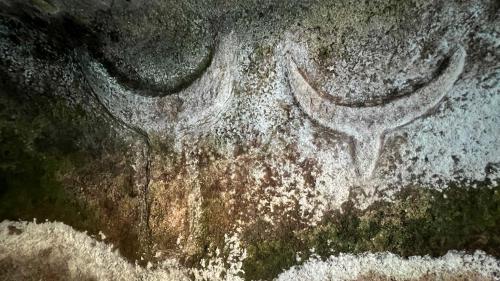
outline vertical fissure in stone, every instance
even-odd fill
[[[151,162],[152,148],[151,141],[147,132],[135,126],[129,124],[117,117],[108,109],[94,89],[81,65],[81,61],[77,59],[77,64],[80,72],[85,82],[89,88],[91,95],[104,112],[109,117],[115,122],[117,123],[134,134],[139,136],[143,141],[145,145],[145,150],[143,150],[143,155],[145,159],[145,170],[144,181],[142,189],[141,216],[141,220],[140,235],[139,240],[141,244],[148,253],[151,249],[151,243],[152,231],[149,224],[150,216],[150,203],[148,199],[149,193],[149,188],[151,173]]]

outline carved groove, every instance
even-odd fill
[[[349,101],[346,97],[341,97],[333,96],[321,90],[317,84],[312,82],[305,70],[297,67],[297,69],[303,80],[307,82],[315,91],[323,97],[338,105],[349,107],[371,107],[378,106],[389,103],[395,100],[403,98],[423,88],[426,84],[430,83],[439,77],[442,73],[449,65],[450,61],[450,57],[446,57],[446,58],[442,60],[436,70],[434,70],[432,74],[430,79],[415,81],[411,81],[409,86],[406,87],[397,92],[395,91],[391,91],[385,95],[381,97],[373,98],[362,101]],[[295,65],[296,63],[294,60],[293,62]]]
[[[288,57],[288,68],[290,85],[296,99],[301,107],[309,116],[317,121],[322,125],[329,128],[349,135],[354,138],[355,147],[352,156],[360,175],[365,179],[370,178],[375,167],[384,139],[384,134],[389,131],[405,125],[425,115],[440,102],[453,85],[463,71],[466,54],[465,50],[460,45],[449,59],[449,63],[444,62],[445,67],[439,67],[434,78],[426,85],[419,88],[410,95],[401,95],[397,98],[389,99],[384,103],[377,105],[369,104],[363,107],[340,104],[330,95],[316,90],[307,80],[304,72],[299,69],[292,58]]]

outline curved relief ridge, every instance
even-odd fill
[[[233,72],[230,68],[234,65],[233,36],[229,35],[221,41],[215,52],[213,62],[197,80],[186,88],[174,94],[161,97],[146,96],[134,94],[134,91],[125,87],[110,74],[103,65],[93,60],[86,54],[81,60],[85,75],[91,86],[108,110],[126,123],[142,128],[147,131],[153,131],[160,132],[166,130],[173,129],[181,136],[206,123],[211,123],[218,118],[220,112],[225,110],[232,95]]]
[[[233,36],[232,34],[221,44],[216,65],[206,74],[199,80],[196,91],[199,94],[193,93],[193,112],[188,112],[181,117],[182,120],[177,127],[177,134],[182,137],[194,129],[198,131],[209,128],[214,124],[227,109],[233,97],[233,85],[234,79],[233,75],[235,72],[233,68],[236,64],[236,58],[233,46]],[[211,99],[211,103],[208,107],[206,102]],[[215,81],[216,86],[212,87]]]
[[[335,103],[335,101],[316,90],[309,83],[303,73],[291,57],[287,57],[288,63],[289,82],[295,97],[304,112],[324,126],[349,135],[354,138],[354,151],[352,156],[357,167],[358,172],[365,180],[371,177],[377,161],[384,139],[384,135],[389,131],[405,125],[418,118],[423,116],[438,104],[452,87],[463,71],[466,54],[465,49],[460,45],[449,59],[449,65],[428,84],[420,88],[413,93],[376,106],[352,107]]]
[[[200,77],[201,77],[211,64],[213,59],[214,54],[213,47],[210,46],[205,57],[194,66],[192,72],[183,76],[182,78],[177,78],[177,80],[170,83],[166,83],[156,84],[151,81],[143,81],[138,78],[130,78],[125,72],[121,70],[103,55],[97,54],[93,56],[105,67],[107,72],[125,88],[142,96],[151,97],[161,97],[174,94],[187,88]],[[136,73],[135,76],[139,76]]]

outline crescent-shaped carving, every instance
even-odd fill
[[[464,49],[460,45],[449,59],[448,66],[436,77],[430,83],[411,94],[403,96],[380,105],[363,107],[353,107],[337,104],[323,93],[315,90],[308,82],[302,72],[291,57],[288,57],[288,68],[289,82],[294,95],[304,112],[324,126],[351,135],[355,140],[355,146],[353,158],[356,163],[359,173],[365,177],[370,177],[375,166],[383,140],[384,133],[388,131],[404,125],[422,116],[436,106],[448,92],[459,77],[463,70],[466,54]]]
[[[100,102],[116,117],[136,127],[143,127],[147,130],[162,131],[174,127],[178,136],[182,136],[190,131],[205,128],[215,121],[231,100],[233,77],[231,69],[234,65],[235,55],[233,51],[234,38],[231,34],[220,42],[215,52],[213,62],[197,80],[186,88],[175,94],[162,97],[154,97],[135,94],[133,90],[124,87],[114,77],[109,74],[104,66],[87,55],[81,60],[83,72],[90,86],[96,94]],[[182,103],[182,108],[165,109],[163,104],[170,102]],[[169,117],[173,114],[177,114],[175,118]]]

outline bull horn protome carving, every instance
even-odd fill
[[[464,48],[459,46],[451,57],[447,66],[441,73],[425,86],[412,93],[376,106],[354,107],[338,104],[324,94],[315,90],[309,83],[292,58],[288,57],[288,65],[289,81],[293,94],[304,112],[324,126],[349,135],[354,139],[354,151],[352,156],[359,174],[365,179],[371,178],[383,143],[384,133],[404,125],[422,116],[438,105],[459,77],[463,70],[466,54]]]

